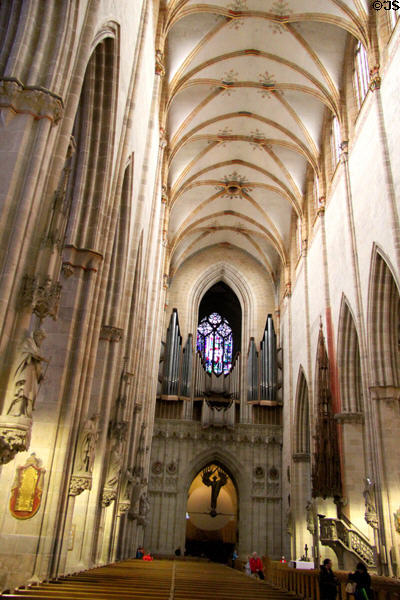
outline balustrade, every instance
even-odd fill
[[[296,596],[305,600],[320,600],[319,587],[319,569],[305,570],[292,568],[287,565],[272,561],[264,557],[263,560],[265,567],[265,578],[267,582],[278,588],[291,593]],[[400,600],[400,580],[376,575],[371,575],[372,585],[372,589],[374,593],[374,600]],[[343,600],[352,600],[355,598],[346,592],[346,587],[349,571],[334,571],[339,581],[338,592],[337,598]]]

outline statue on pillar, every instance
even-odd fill
[[[148,515],[150,508],[150,503],[146,492],[143,491],[140,497],[139,502],[139,514],[137,518],[137,524],[145,527],[148,523],[149,519],[148,520]]]
[[[48,362],[40,353],[39,347],[45,336],[43,330],[38,329],[26,337],[22,345],[18,356],[14,373],[13,397],[7,409],[7,415],[14,417],[19,417],[21,416],[31,418],[39,388],[40,383],[44,377],[42,366],[41,362]]]
[[[99,414],[94,415],[86,421],[79,437],[78,443],[76,463],[76,471],[91,474],[93,469],[93,465],[95,456],[95,448],[99,434],[98,429]]]
[[[374,529],[378,529],[378,518],[375,500],[375,485],[369,478],[365,478],[365,488],[363,492],[365,503],[365,519],[368,524]]]
[[[314,513],[314,509],[312,501],[308,501],[305,508],[306,508],[306,515],[307,529],[313,536],[316,532],[316,525]]]

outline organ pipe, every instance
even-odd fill
[[[180,380],[180,385],[179,396],[185,398],[189,398],[191,394],[191,388],[193,365],[193,338],[192,334],[188,334],[188,338],[183,351],[182,362],[182,370]]]
[[[182,339],[180,332],[177,309],[173,309],[171,316],[167,334],[165,357],[164,373],[162,391],[162,399],[178,399],[178,393],[179,373],[181,360],[181,353]]]
[[[258,352],[257,354],[254,338],[251,338],[250,340],[248,356],[247,373],[247,381],[248,386],[247,393],[247,398],[248,402],[256,402],[258,399]]]

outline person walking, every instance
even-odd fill
[[[256,574],[261,580],[265,579],[263,571],[264,569],[261,559],[257,554],[256,552],[253,552],[252,556],[249,561],[251,574]]]
[[[372,597],[371,582],[371,578],[365,565],[361,562],[359,562],[354,573],[350,573],[348,578],[350,582],[356,583],[354,594],[355,596],[355,600],[370,600]]]
[[[236,559],[238,558],[238,554],[235,547],[232,554],[231,565],[234,570],[235,567]]]
[[[338,580],[334,574],[332,570],[332,563],[330,559],[326,558],[323,562],[323,564],[320,568],[319,580],[320,596],[320,600],[335,600],[337,595]]]

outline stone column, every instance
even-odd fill
[[[400,565],[399,533],[396,529],[397,523],[395,515],[400,508],[399,455],[400,407],[400,388],[392,386],[372,386],[370,390],[372,402],[373,421],[376,434],[375,458],[380,475],[380,480],[376,482],[376,498],[379,523],[380,552],[382,565],[387,568],[387,574],[398,576]]]

